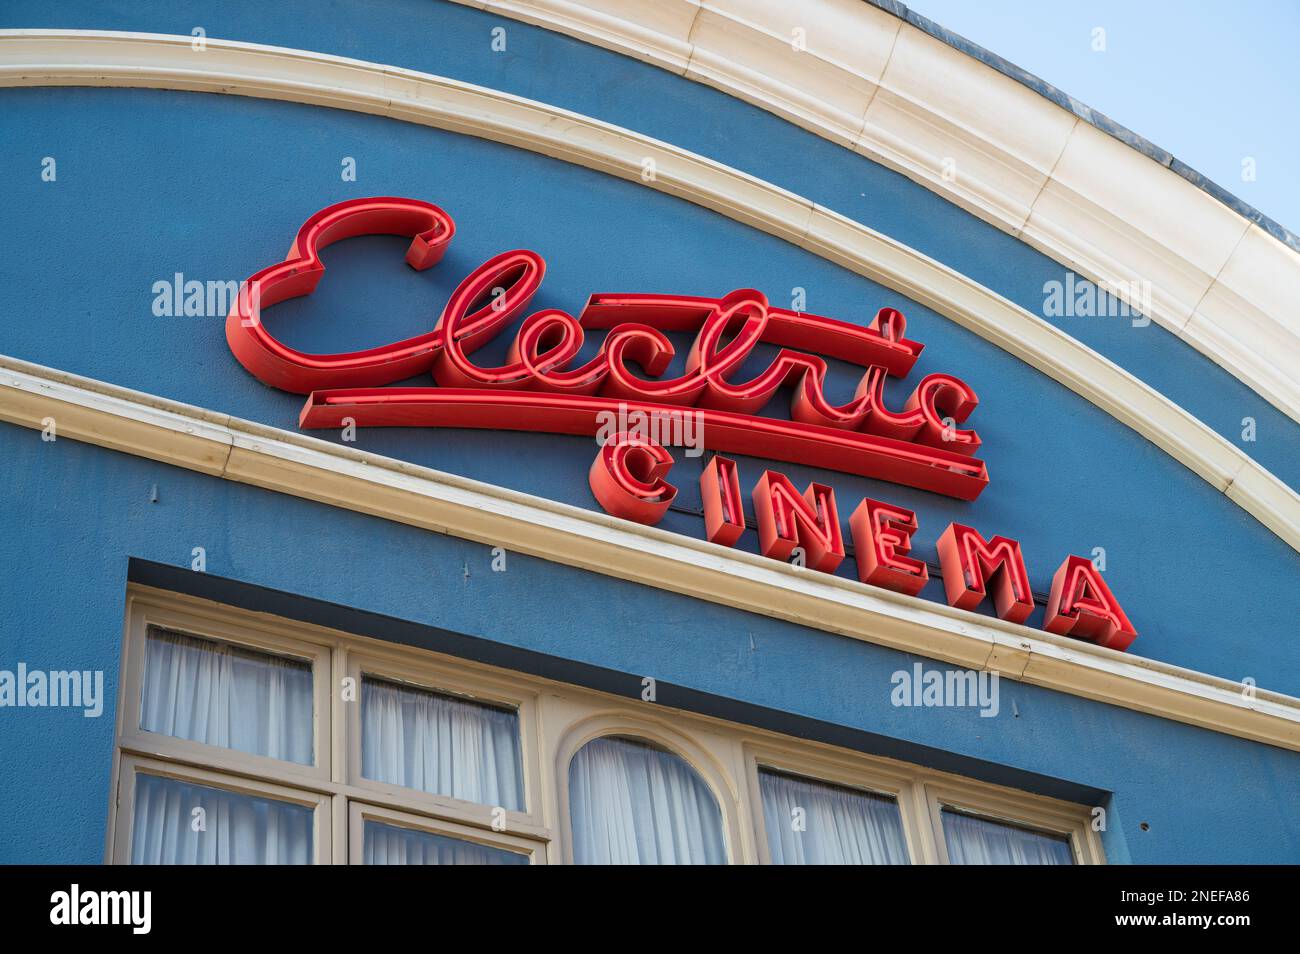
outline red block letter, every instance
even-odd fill
[[[971,610],[986,597],[986,581],[993,583],[996,615],[1013,622],[1023,622],[1033,611],[1033,599],[1019,542],[997,535],[989,542],[972,528],[952,522],[939,539],[937,545],[947,600],[950,605]]]
[[[795,546],[801,546],[806,554],[808,567],[832,573],[845,556],[833,493],[829,486],[811,483],[802,497],[787,478],[778,472],[765,471],[752,492],[760,536],[760,549],[764,556],[787,561]]]
[[[928,581],[928,569],[925,562],[905,556],[911,550],[911,535],[917,528],[915,513],[870,499],[865,497],[849,520],[856,553],[858,573],[861,581],[911,595],[917,595]]]
[[[1125,651],[1137,635],[1130,622],[1092,562],[1081,557],[1072,555],[1067,557],[1054,576],[1043,628],[1052,633],[1077,637],[1120,651]]]
[[[715,455],[702,473],[700,479],[701,494],[705,515],[707,540],[727,546],[732,546],[744,531],[744,516],[736,462],[721,455]]]
[[[589,472],[589,482],[594,495],[603,508],[612,515],[649,525],[658,523],[677,494],[676,488],[662,479],[674,463],[671,454],[657,442],[620,432],[610,438],[601,448]]]

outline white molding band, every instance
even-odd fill
[[[820,0],[797,3],[761,0],[454,0],[603,46],[724,91],[895,170],[1096,282],[1121,289],[1143,280],[1151,283],[1151,319],[1202,352],[1288,415],[1300,422],[1300,320],[1295,313],[1294,290],[1300,286],[1300,254],[1166,167],[1085,122],[1004,74],[862,0]]]
[[[5,357],[0,357],[0,419],[38,430],[53,417],[60,439],[70,438],[219,477],[639,583],[969,668],[993,670],[1015,680],[1293,750],[1300,750],[1300,699],[1215,677],[810,570],[597,513]]]
[[[1159,447],[1222,492],[1293,547],[1300,550],[1300,496],[1238,448],[1171,401],[1069,335],[967,277],[890,238],[798,196],[706,158],[628,130],[513,95],[423,73],[327,55],[209,38],[202,53],[193,49],[193,37],[90,31],[25,30],[0,32],[0,87],[61,85],[162,88],[224,93],[300,102],[381,115],[505,143],[640,183],[645,158],[655,160],[656,178],[647,185],[786,240],[922,303],[993,343],[1082,396]]]

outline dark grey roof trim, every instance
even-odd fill
[[[918,14],[896,0],[865,0],[870,4],[901,19],[931,36],[993,68],[1039,94],[1079,118],[1169,169],[1291,248],[1300,252],[1300,237],[1192,168],[1163,149],[1047,82],[986,49]]]

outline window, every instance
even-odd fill
[[[136,778],[131,860],[133,864],[310,864],[313,859],[312,809],[299,804],[235,792],[141,772]]]
[[[527,855],[438,834],[404,828],[367,820],[363,827],[364,865],[495,865],[528,864]]]
[[[377,865],[524,865],[540,862],[544,854],[543,846],[533,837],[494,831],[490,828],[429,817],[355,801],[350,804],[348,821],[349,859],[354,864]]]
[[[797,865],[802,864],[907,864],[909,860],[901,815],[896,799],[874,793],[802,778],[761,767],[758,772],[769,854],[773,864]]]
[[[716,798],[695,771],[678,755],[640,739],[609,737],[594,739],[579,750],[570,764],[568,788],[575,864],[726,864],[722,818]]]
[[[537,785],[536,745],[524,746],[524,734],[533,735],[535,694],[478,672],[436,667],[418,655],[289,621],[276,621],[172,594],[148,594],[132,589],[123,657],[122,699],[135,701],[119,707],[119,742],[109,861],[142,864],[544,864],[550,835],[528,802]]]
[[[107,861],[140,864],[285,864],[520,865],[553,863],[684,864],[1092,864],[1105,862],[1089,808],[1039,796],[449,657],[132,585],[128,599]]]
[[[147,634],[140,719],[140,729],[257,755],[306,764],[313,763],[312,670],[309,661],[282,657],[152,627]]]
[[[1073,861],[1069,839],[963,813],[946,808],[941,811],[946,848],[951,864],[1071,865]]]
[[[518,810],[523,809],[523,789],[518,714],[512,709],[488,705],[365,676],[362,689],[362,744],[363,774],[367,778],[478,803]]]
[[[1072,865],[1104,863],[1100,842],[1093,825],[1098,810],[967,782],[952,776],[941,776],[924,784],[929,819],[935,828],[937,858],[941,863],[958,864]]]

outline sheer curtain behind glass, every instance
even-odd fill
[[[1044,834],[944,809],[942,813],[943,829],[950,862],[956,864],[1072,865],[1074,861],[1068,838]]]
[[[759,775],[765,826],[772,863],[791,865],[840,864],[848,865],[909,864],[900,811],[896,801],[892,798],[761,769]]]
[[[363,773],[366,778],[510,810],[523,810],[524,804],[518,713],[364,676],[362,703],[362,751]]]
[[[455,838],[369,821],[364,822],[364,863],[368,865],[526,865],[530,862],[524,854],[482,845]]]
[[[726,864],[720,809],[710,789],[679,756],[642,742],[608,736],[588,743],[574,756],[569,769],[569,797],[575,861],[579,864]]]
[[[199,865],[232,864],[311,864],[313,851],[312,808],[271,799],[257,797],[147,774],[137,774],[136,782],[131,864]]]
[[[145,730],[253,754],[304,764],[313,762],[313,726],[312,671],[309,663],[162,630],[150,629],[146,642],[140,727]]]

